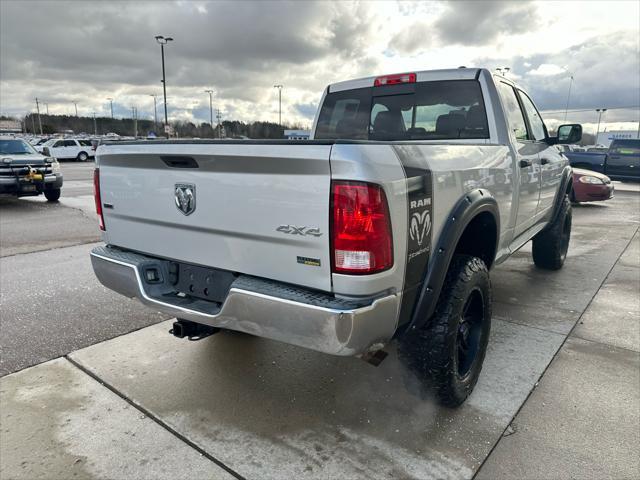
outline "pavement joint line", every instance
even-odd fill
[[[510,323],[510,324],[524,327],[537,330],[542,332],[554,334],[560,336],[564,336],[565,334],[557,331],[534,326],[514,321],[499,317],[496,317],[495,320],[502,321],[506,323]],[[494,319],[492,315],[492,322]]]
[[[29,255],[34,253],[38,253],[45,252],[67,248],[76,247],[82,245],[104,243],[100,240],[97,241],[81,242],[53,247],[40,250],[32,250],[34,251],[16,253],[5,255],[0,255],[0,259],[9,258],[24,255]]]
[[[173,317],[161,312],[156,312],[166,317],[152,325],[143,325],[131,330],[126,333],[120,334],[97,342],[89,345],[79,347],[63,355],[46,360],[30,365],[25,366],[16,371],[0,374],[0,379],[12,375],[17,374],[25,370],[30,369],[59,358],[66,358],[74,363],[74,361],[67,357],[68,355],[80,350],[94,346],[102,343],[111,341],[129,334],[134,333],[157,324],[165,322],[175,317]]]
[[[140,412],[146,417],[150,419],[187,445],[195,450],[200,454],[239,480],[247,480],[242,476],[236,472],[219,460],[214,457],[198,445],[154,415],[148,410],[116,389],[115,387],[101,378],[78,362],[74,360],[65,354],[64,358],[74,366],[106,388]]]
[[[85,195],[75,195],[77,196],[62,197],[62,201],[53,202],[64,208],[67,208],[78,211],[83,216],[88,219],[93,219],[94,217],[89,215],[82,209],[76,206],[69,205],[64,202],[65,198],[78,198]],[[38,197],[27,197],[27,199],[31,198],[40,200]],[[45,202],[36,201],[35,203],[43,203]]]
[[[597,341],[592,339],[588,339],[575,334],[571,338],[576,338],[586,342],[613,348],[622,350],[633,354],[640,355],[640,351],[631,349],[623,346],[614,345],[609,343]]]
[[[488,459],[493,453],[504,436],[507,430],[524,407],[537,387],[537,386],[548,370],[570,337],[584,315],[603,286],[622,256],[629,247],[640,229],[640,227],[637,227],[626,244],[607,273],[597,289],[578,318],[569,332],[568,332],[549,362],[540,375],[525,399],[522,403],[500,435],[473,475],[472,480],[476,478],[478,474]],[[597,344],[598,342],[592,342]]]

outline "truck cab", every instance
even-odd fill
[[[620,180],[640,180],[640,139],[614,139],[611,144],[605,158],[605,174],[613,179]]]

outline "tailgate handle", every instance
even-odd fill
[[[174,168],[199,168],[198,164],[194,158],[186,156],[161,156],[162,161],[168,166]]]

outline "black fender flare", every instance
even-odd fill
[[[567,165],[563,170],[560,184],[555,196],[554,201],[553,211],[550,220],[549,225],[552,225],[555,221],[558,215],[561,210],[561,206],[565,195],[570,194],[573,187],[573,170],[571,166]]]
[[[488,212],[493,215],[496,225],[496,250],[500,235],[500,221],[498,203],[491,193],[485,189],[477,189],[467,193],[455,205],[443,226],[426,272],[407,332],[419,328],[428,321],[434,311],[452,258],[459,241],[470,222],[480,213]]]

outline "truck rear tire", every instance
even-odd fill
[[[406,336],[400,343],[400,355],[406,359],[411,369],[434,390],[440,404],[450,407],[456,407],[462,404],[471,393],[477,382],[483,363],[489,338],[491,322],[491,286],[488,270],[484,262],[479,258],[467,255],[456,255],[452,260],[433,316],[420,330],[408,332]]]
[[[532,243],[532,251],[534,263],[539,268],[550,270],[559,270],[563,265],[565,261],[569,245],[572,222],[572,218],[571,203],[567,195],[565,195],[560,206],[560,210],[553,223],[534,237]]]
[[[48,202],[54,202],[58,201],[61,195],[61,190],[59,187],[58,189],[53,189],[43,191],[46,198]]]
[[[77,160],[81,162],[85,162],[88,161],[89,157],[87,153],[85,152],[80,152],[77,157]]]

